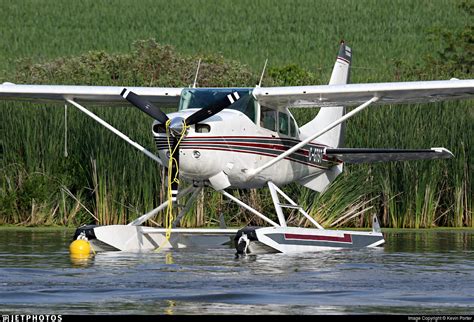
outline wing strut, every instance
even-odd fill
[[[163,165],[161,159],[157,156],[136,142],[135,142],[123,133],[118,130],[90,111],[76,102],[70,99],[65,100],[76,107],[81,111],[102,125],[121,138],[147,156],[157,162],[161,165]]]
[[[260,167],[255,169],[250,169],[247,173],[252,177],[269,167],[297,151],[302,148],[310,142],[316,138],[322,135],[341,123],[363,110],[367,107],[373,103],[378,101],[381,97],[375,96],[373,98],[359,106],[327,126],[322,130],[307,138],[298,144],[294,146],[290,149],[276,157],[267,163]]]

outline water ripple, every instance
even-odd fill
[[[163,253],[129,253],[121,252],[101,253],[83,262],[72,262],[66,250],[71,237],[63,233],[34,233],[35,246],[28,243],[34,238],[23,231],[15,237],[12,231],[7,234],[0,234],[0,303],[5,311],[23,313],[66,313],[80,314],[101,313],[134,314],[244,314],[250,312],[261,314],[277,314],[422,313],[431,314],[442,313],[463,314],[474,313],[474,240],[472,231],[420,233],[388,233],[385,247],[377,249],[347,250],[295,255],[273,254],[235,258],[233,249],[199,250],[186,249]]]

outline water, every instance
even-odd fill
[[[19,314],[225,314],[407,314],[474,314],[474,231],[414,231],[385,233],[387,242],[383,248],[336,251],[299,255],[274,254],[235,258],[233,249],[227,248],[208,250],[197,249],[177,250],[160,253],[100,253],[86,261],[72,261],[67,250],[72,236],[71,231],[34,231],[0,230],[0,313]]]

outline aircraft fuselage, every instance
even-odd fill
[[[181,141],[179,154],[179,172],[181,177],[191,181],[204,181],[222,172],[227,176],[232,188],[257,188],[265,186],[267,182],[271,181],[278,185],[284,185],[302,178],[315,175],[330,168],[330,167],[339,163],[327,159],[324,155],[324,144],[312,143],[278,163],[264,170],[254,177],[248,175],[247,170],[257,168],[301,141],[298,137],[293,137],[279,133],[279,129],[273,131],[257,125],[246,115],[239,111],[226,109],[198,124],[189,127],[186,135]],[[166,166],[168,164],[169,148],[167,135],[161,129],[160,133],[155,132],[155,125],[153,133],[160,156]],[[180,117],[185,118],[197,110],[191,109],[169,114],[170,118]]]

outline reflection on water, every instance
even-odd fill
[[[384,248],[389,252],[415,252],[419,253],[428,252],[432,252],[439,253],[455,251],[472,251],[474,246],[473,241],[473,235],[474,231],[470,230],[465,231],[451,230],[440,230],[436,231],[428,230],[410,230],[406,231],[392,232],[388,235],[389,241]]]
[[[73,234],[65,231],[28,231],[0,230],[0,301],[3,311],[20,314],[29,313],[83,314],[94,313],[140,314],[274,314],[381,313],[474,314],[474,231],[399,231],[386,233],[386,246],[376,249],[345,250],[293,255],[273,254],[236,258],[232,248],[209,249],[183,249],[172,251],[142,253],[108,252],[85,258],[71,258],[67,250]]]
[[[93,254],[83,255],[85,254],[70,254],[70,258],[72,266],[75,267],[86,267],[90,265],[92,263],[94,256]]]

